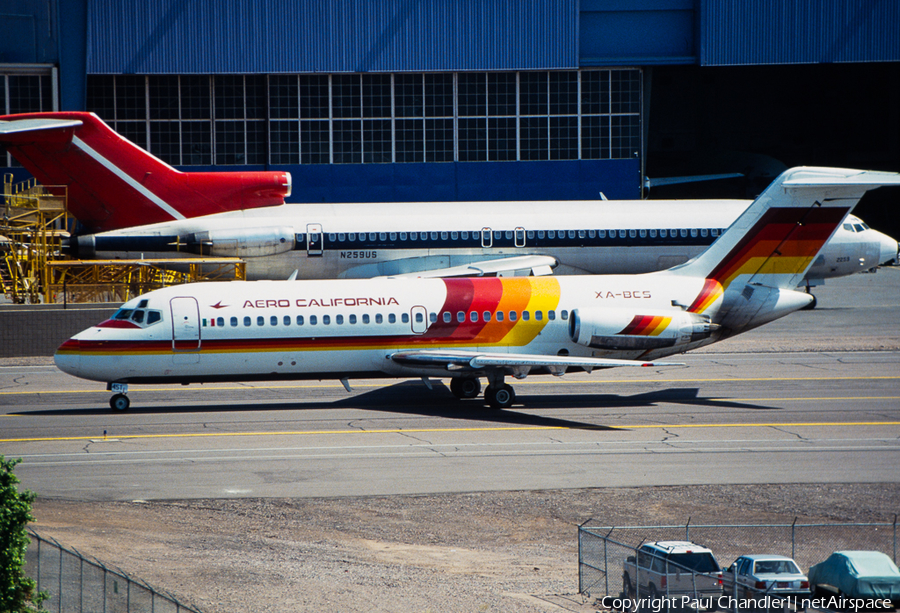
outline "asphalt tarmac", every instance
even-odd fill
[[[820,305],[700,352],[671,358],[686,365],[657,369],[627,369],[513,381],[519,402],[507,411],[486,410],[481,401],[457,401],[440,382],[430,391],[419,381],[355,381],[349,395],[338,382],[247,383],[195,386],[131,386],[132,409],[123,415],[109,411],[104,385],[75,379],[56,370],[47,359],[7,363],[0,367],[0,454],[25,460],[15,471],[25,486],[49,497],[95,500],[136,500],[247,497],[318,497],[663,485],[780,483],[893,483],[900,468],[900,327],[897,304],[900,293],[900,270],[890,269],[834,281],[816,291]]]

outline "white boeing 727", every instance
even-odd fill
[[[402,274],[443,277],[517,273],[546,274],[554,267],[556,274],[634,274],[669,268],[701,253],[751,204],[746,200],[459,202],[307,204],[283,204],[291,189],[291,177],[283,171],[180,172],[123,138],[92,113],[41,113],[0,117],[0,143],[46,186],[67,185],[68,208],[84,227],[69,243],[70,254],[81,259],[151,259],[206,255],[244,258],[248,279],[285,279],[296,270],[301,279],[364,278]],[[898,241],[864,225],[858,218],[848,218],[817,258],[800,284],[817,285],[827,278],[868,270],[897,257]]]
[[[129,301],[110,319],[77,335],[60,346],[54,359],[61,370],[79,377],[106,382],[115,393],[109,404],[115,409],[128,409],[127,385],[134,383],[336,378],[344,382],[355,377],[450,377],[452,392],[459,397],[473,397],[480,392],[480,377],[488,379],[485,398],[490,407],[507,408],[515,401],[514,391],[503,379],[541,373],[560,375],[569,370],[651,365],[659,359],[718,341],[782,317],[809,304],[813,297],[794,290],[825,243],[866,191],[884,185],[900,185],[899,174],[828,168],[796,168],[782,173],[710,248],[684,265],[649,274],[437,279],[395,278],[357,280],[202,283],[160,289]]]

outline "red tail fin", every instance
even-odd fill
[[[180,172],[116,133],[93,113],[67,112],[0,116],[0,142],[42,185],[68,185],[68,209],[91,233],[222,212],[283,204],[291,189],[290,173],[283,172]]]

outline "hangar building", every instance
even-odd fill
[[[0,21],[0,110],[3,114],[47,110],[93,110],[121,134],[178,168],[187,170],[280,169],[293,173],[293,202],[567,199],[641,198],[645,177],[744,171],[746,179],[690,189],[718,196],[753,196],[785,165],[838,165],[900,170],[900,2],[889,0],[471,0],[218,0],[5,0]],[[19,178],[28,176],[7,154],[0,162]],[[659,195],[679,195],[676,188],[659,188]]]

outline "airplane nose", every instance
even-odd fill
[[[878,232],[878,236],[880,248],[880,253],[879,264],[884,265],[891,262],[898,263],[898,250],[900,250],[900,246],[896,240],[885,234]]]
[[[54,355],[54,362],[59,369],[71,375],[78,376],[80,371],[80,352],[79,341],[74,339],[69,339],[59,347]]]

